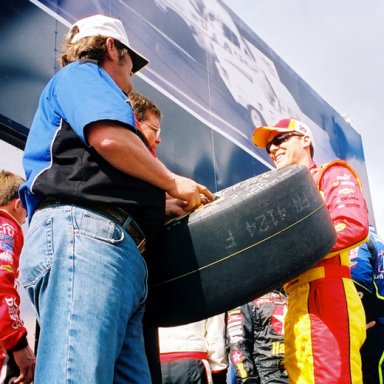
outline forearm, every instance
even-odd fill
[[[97,152],[101,156],[110,164],[117,169],[131,176],[135,177],[163,190],[173,197],[178,198],[187,202],[186,209],[191,210],[197,208],[201,203],[201,193],[209,200],[214,200],[213,194],[204,186],[197,183],[190,179],[174,174],[169,170],[157,159],[153,157],[138,136],[127,128],[115,122],[106,122],[102,121],[93,124],[87,128],[87,136],[88,142]]]
[[[99,122],[88,129],[88,140],[90,145],[108,162],[117,169],[129,175],[140,179],[166,191],[170,190],[174,188],[175,180],[175,175],[171,172],[157,159],[153,157],[138,136],[128,129],[112,123],[108,123]]]
[[[243,379],[258,376],[256,368],[253,359],[253,327],[252,312],[248,304],[245,304],[228,312],[228,323],[227,328],[230,351],[229,356],[237,377]]]
[[[27,332],[20,317],[20,299],[15,282],[15,272],[18,267],[18,258],[16,254],[12,254],[13,263],[9,265],[9,261],[1,260],[0,263],[0,336],[0,342],[6,349],[10,350],[17,346],[20,340],[25,337]],[[0,246],[0,249],[5,249],[4,246]]]
[[[20,371],[20,375],[13,383],[23,383],[27,384],[32,383],[34,378],[35,364],[36,361],[35,356],[31,348],[28,345],[24,348],[14,352],[13,354],[15,361],[18,366]]]

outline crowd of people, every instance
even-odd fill
[[[0,346],[0,383],[173,383],[236,383],[359,384],[381,383],[383,370],[384,285],[383,242],[372,229],[369,233],[367,209],[358,176],[347,162],[339,160],[318,166],[314,161],[314,147],[310,128],[294,118],[286,118],[271,126],[256,127],[252,140],[257,147],[264,148],[277,168],[297,164],[306,166],[314,178],[335,227],[336,242],[331,251],[319,263],[282,287],[226,313],[183,326],[159,329],[151,323],[145,307],[148,275],[165,219],[182,215],[214,200],[214,195],[204,185],[170,171],[157,157],[156,150],[161,141],[161,111],[153,101],[133,91],[131,77],[149,62],[131,46],[122,23],[111,17],[95,15],[77,21],[68,32],[61,57],[62,67],[43,90],[28,138],[23,158],[26,180],[5,170],[0,175]],[[28,343],[26,330],[20,317],[20,299],[17,289],[17,280],[24,287],[34,308],[40,331],[36,358]],[[29,223],[24,245],[22,225],[27,215]]]

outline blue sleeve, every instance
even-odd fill
[[[57,77],[55,86],[51,88],[53,93],[51,96],[55,102],[58,114],[67,122],[82,140],[86,144],[86,139],[84,133],[84,128],[90,123],[102,120],[110,120],[117,121],[130,126],[135,127],[133,112],[127,97],[118,87],[107,73],[96,64],[88,62],[85,63],[77,62],[70,65],[62,71],[61,75]]]
[[[376,294],[379,298],[384,299],[384,242],[375,234],[371,232],[371,238],[375,256],[373,262],[373,270],[374,280],[376,287]]]
[[[373,257],[368,248],[367,243],[364,243],[357,248],[350,252],[351,260],[351,273],[352,279],[369,290],[372,293],[374,293],[373,274],[372,266],[373,262]]]

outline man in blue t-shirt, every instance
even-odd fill
[[[152,156],[137,133],[133,111],[127,96],[132,90],[131,76],[147,64],[147,60],[131,47],[122,23],[116,19],[100,15],[95,15],[78,21],[71,28],[66,38],[61,60],[63,67],[49,82],[42,93],[26,145],[23,161],[27,182],[20,188],[20,197],[28,212],[30,226],[21,260],[21,280],[34,305],[40,327],[40,336],[35,377],[35,383],[62,382],[87,383],[150,383],[147,361],[145,357],[142,330],[142,318],[147,291],[147,268],[142,253],[151,248],[161,229],[166,211],[165,194],[185,201],[188,210],[200,206],[202,194],[212,201],[213,196],[207,188],[191,180],[172,173],[156,158]]]

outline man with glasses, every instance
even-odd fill
[[[137,133],[153,156],[157,158],[156,149],[161,143],[160,135],[161,131],[160,125],[162,116],[161,110],[152,100],[137,92],[132,91],[129,95],[129,99],[135,115],[136,124],[138,128]],[[156,384],[162,382],[160,361],[159,338],[158,327],[154,325],[151,319],[150,311],[146,311],[143,321],[144,329],[144,336],[146,353],[151,374],[152,383]],[[166,218],[181,216],[185,214],[186,204],[183,200],[173,198],[166,193]],[[156,271],[150,267],[150,261],[156,256],[156,252],[152,252],[155,247],[149,247],[145,254],[150,271],[149,280]]]
[[[366,206],[357,174],[346,162],[339,160],[318,167],[313,160],[314,149],[310,129],[300,121],[293,119],[283,119],[274,126],[256,128],[253,137],[254,145],[265,148],[277,168],[297,164],[306,166],[313,176],[324,199],[334,225],[337,235],[336,243],[329,254],[315,266],[292,281],[286,284],[284,288],[288,294],[288,310],[285,322],[285,363],[290,382],[308,384],[352,384],[362,383],[360,350],[365,338],[365,316],[361,301],[351,279],[349,263],[349,250],[365,241],[368,233],[368,219]]]
[[[160,123],[162,116],[159,107],[148,98],[137,92],[131,92],[129,95],[129,99],[135,114],[137,121],[137,125],[141,136],[144,142],[154,156],[156,157],[156,149],[161,143],[160,133],[161,133]]]

